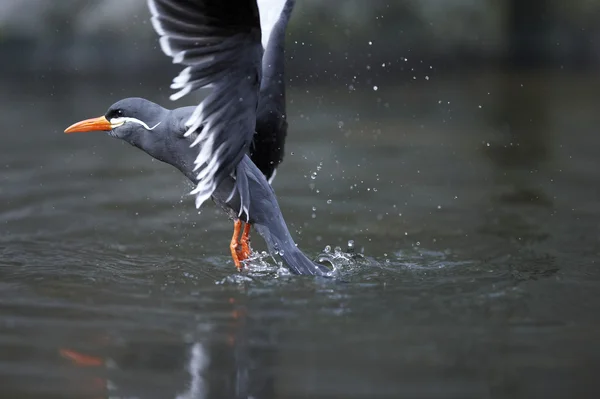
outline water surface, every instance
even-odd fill
[[[3,395],[12,398],[197,398],[208,397],[471,398],[594,397],[598,390],[596,371],[600,365],[600,285],[597,267],[600,218],[598,108],[600,98],[591,81],[562,74],[520,76],[492,75],[350,91],[345,87],[293,89],[289,95],[290,129],[285,161],[274,184],[285,217],[300,247],[314,259],[328,246],[345,248],[351,239],[362,256],[353,261],[335,260],[340,276],[332,281],[284,275],[275,267],[236,273],[227,249],[233,223],[210,204],[198,215],[187,183],[177,171],[104,134],[62,135],[62,130],[75,121],[103,114],[109,105],[124,96],[144,96],[168,105],[166,88],[153,82],[103,82],[82,78],[68,81],[46,77],[26,82],[3,82],[0,103],[2,133],[0,152],[0,376]],[[252,244],[259,251],[265,247],[257,235]]]

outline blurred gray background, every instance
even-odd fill
[[[558,0],[395,0],[349,0],[339,1],[299,0],[289,31],[293,39],[288,48],[296,60],[289,66],[292,76],[302,75],[314,82],[332,83],[346,75],[370,77],[383,74],[388,79],[404,79],[406,75],[401,73],[423,68],[419,63],[434,64],[437,70],[508,66],[521,68],[532,67],[590,68],[599,66],[600,60],[600,2],[593,0],[574,0],[569,2]],[[3,0],[0,4],[0,41],[5,60],[0,67],[5,70],[81,73],[108,72],[116,74],[139,73],[167,65],[164,58],[156,48],[156,35],[149,26],[146,2],[142,0],[65,0],[57,1],[35,0]],[[379,68],[385,62],[388,68]]]

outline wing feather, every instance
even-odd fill
[[[276,168],[283,161],[285,140],[287,135],[287,125],[284,68],[285,70],[285,38],[287,26],[295,5],[295,0],[257,0],[260,12],[262,35],[262,43],[264,47],[264,54],[262,60],[262,76],[257,113],[256,132],[250,152],[251,158],[256,165],[265,175],[270,182],[273,180]]]
[[[152,16],[152,25],[160,37],[161,48],[165,54],[173,58],[174,63],[186,66],[171,84],[171,89],[180,90],[171,96],[171,100],[176,100],[198,89],[210,87],[212,91],[198,106],[186,123],[187,129],[186,136],[198,133],[191,146],[199,149],[195,165],[197,173],[197,186],[192,192],[196,197],[196,204],[198,208],[210,197],[218,185],[227,177],[236,174],[236,167],[247,152],[254,134],[262,67],[262,53],[260,19],[256,0],[147,0]],[[236,184],[236,189],[242,199],[241,211],[249,209],[250,197],[247,184]]]

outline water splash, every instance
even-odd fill
[[[331,245],[326,246],[321,254],[317,258],[318,263],[330,264],[333,268],[334,272],[344,269],[348,269],[362,264],[365,258],[363,254],[355,252],[355,244],[353,240],[349,240],[347,244],[347,248],[345,252],[338,245],[332,250]]]
[[[246,260],[242,261],[244,268],[242,272],[230,275],[215,283],[219,285],[226,284],[242,284],[253,281],[257,278],[264,278],[262,277],[275,278],[291,275],[291,272],[285,267],[281,261],[277,261],[272,255],[265,251],[252,251],[251,255]],[[275,255],[281,255],[281,252],[276,252]]]
[[[216,285],[231,284],[243,284],[265,278],[272,279],[294,276],[282,262],[275,259],[272,255],[265,251],[259,252],[253,251],[250,257],[242,262],[244,266],[243,272],[230,275],[215,283]],[[345,273],[357,270],[364,266],[374,266],[378,262],[366,259],[363,253],[357,253],[354,240],[349,240],[345,252],[341,247],[337,246],[333,248],[329,245],[324,248],[323,252],[318,255],[314,261],[325,265],[332,268],[331,277],[341,272]],[[282,255],[281,251],[277,251],[274,255]]]

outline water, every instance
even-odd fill
[[[284,215],[300,247],[312,258],[327,258],[339,268],[339,277],[331,281],[285,275],[268,257],[256,261],[250,272],[236,273],[227,249],[233,224],[209,204],[198,216],[186,182],[175,170],[104,134],[62,135],[63,128],[80,119],[101,115],[114,100],[131,95],[145,96],[166,104],[166,83],[140,82],[41,79],[25,82],[4,82],[0,98],[2,134],[0,149],[0,376],[3,398],[193,398],[212,397],[469,398],[594,397],[598,390],[596,371],[600,363],[600,285],[597,267],[600,217],[597,92],[592,89],[597,80],[557,74],[532,77],[495,74],[398,86],[315,88],[294,90],[289,94],[291,127],[285,161],[274,183]],[[258,252],[265,248],[257,235],[251,243]],[[352,239],[354,257],[343,254]]]

